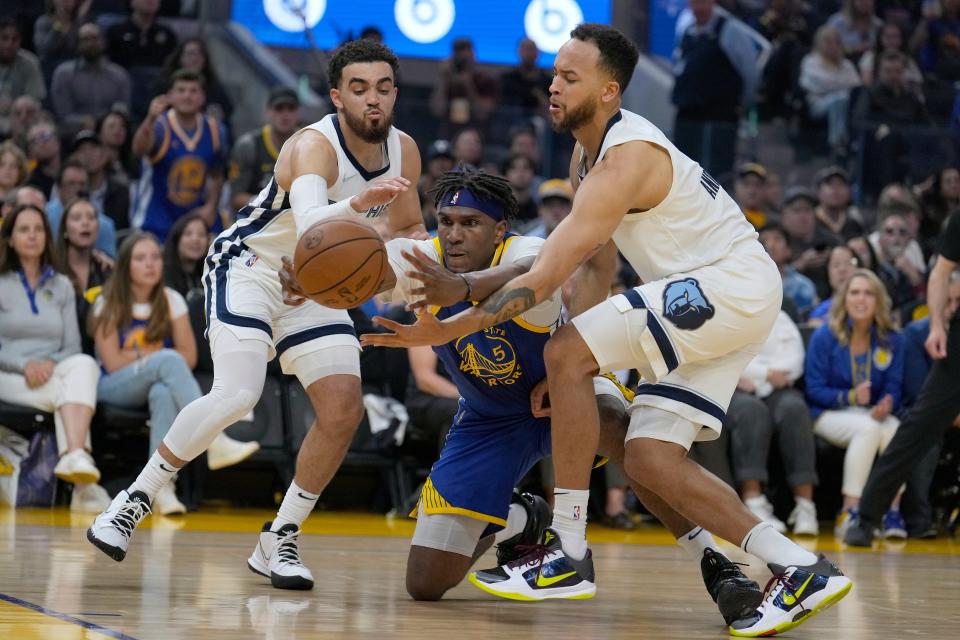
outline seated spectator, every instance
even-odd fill
[[[496,78],[477,68],[473,44],[469,37],[460,37],[453,40],[451,57],[441,62],[437,79],[430,98],[431,112],[444,122],[443,128],[447,135],[466,127],[485,128],[497,102],[498,87]]]
[[[955,209],[960,208],[960,170],[952,166],[948,166],[934,174],[927,182],[926,188],[921,188],[920,193],[924,217],[921,223],[920,236],[930,242],[934,242],[939,238],[948,217]]]
[[[61,127],[74,132],[83,129],[94,129],[97,120],[107,114],[115,103],[129,104],[131,99],[131,85],[129,75],[125,69],[106,58],[104,54],[105,46],[99,25],[88,23],[80,27],[75,58],[62,63],[54,70],[51,86],[51,102]]]
[[[49,200],[61,172],[61,143],[55,126],[50,121],[42,120],[29,128],[27,136],[28,144],[28,155],[33,168],[27,182],[42,191],[45,197]]]
[[[818,205],[817,197],[808,189],[798,185],[787,190],[780,218],[782,225],[788,236],[793,259],[792,266],[802,274],[810,279],[816,287],[818,296],[822,298],[828,295],[828,286],[825,271],[829,248],[837,242],[835,236],[817,225],[815,210]]]
[[[839,166],[830,166],[818,172],[816,182],[818,190],[819,207],[815,211],[817,226],[825,236],[832,235],[835,244],[840,244],[849,239],[863,234],[865,230],[862,216],[857,208],[852,205],[852,196],[849,173]]]
[[[50,223],[54,227],[59,227],[65,203],[81,195],[88,198],[89,190],[89,175],[85,167],[77,160],[70,160],[64,165],[58,182],[54,189],[47,207],[47,213]],[[99,229],[95,247],[112,258],[117,252],[116,229],[113,220],[106,216],[98,209]]]
[[[47,2],[47,12],[35,21],[33,35],[33,44],[39,58],[45,81],[49,83],[57,66],[74,56],[78,42],[78,31],[86,19],[92,3],[81,0],[52,0]]]
[[[853,59],[857,59],[872,47],[884,22],[875,13],[874,0],[844,0],[841,10],[828,18],[827,25],[837,30],[842,46],[843,54]]]
[[[98,385],[97,394],[100,401],[132,409],[148,407],[150,414],[150,452],[155,452],[181,408],[202,396],[191,370],[197,359],[196,343],[190,323],[186,301],[180,294],[163,285],[163,269],[161,247],[153,237],[145,233],[133,233],[120,246],[115,270],[93,308],[93,332],[97,354],[103,373]],[[154,512],[165,516],[187,511],[176,495],[174,483],[169,483],[158,494],[152,506]],[[251,450],[246,457],[259,447],[256,443],[242,445],[221,433],[207,452],[212,460],[218,447],[249,446]]]
[[[210,245],[210,237],[204,220],[197,214],[188,214],[178,219],[171,229],[164,251],[164,284],[186,298],[191,291],[202,290],[202,277],[204,269],[204,261]]]
[[[939,14],[925,19],[918,25],[911,42],[911,48],[918,57],[922,71],[926,73],[934,74],[938,79],[949,82],[960,80],[960,0],[941,0]]]
[[[112,220],[116,230],[129,229],[129,216],[130,200],[128,183],[117,177],[108,169],[109,154],[96,133],[91,130],[82,130],[74,139],[71,158],[84,166],[88,173],[88,195],[98,211]]]
[[[250,202],[272,179],[275,164],[282,146],[299,127],[300,113],[300,103],[295,90],[285,87],[276,87],[270,92],[266,106],[266,124],[242,135],[234,145],[231,154],[228,174],[231,188],[231,203],[234,210],[239,210]]]
[[[182,69],[175,73],[169,92],[153,99],[149,113],[134,135],[132,149],[134,154],[143,159],[143,174],[136,189],[131,220],[132,226],[154,234],[162,243],[176,219],[197,208],[210,228],[219,222],[217,207],[223,182],[223,170],[227,153],[225,131],[222,123],[211,117],[201,115],[204,98],[204,79],[194,71]]]
[[[129,117],[125,111],[115,108],[98,122],[96,132],[102,143],[107,156],[108,171],[120,182],[130,183],[131,179],[139,175],[139,168],[132,154],[131,149],[129,131]]]
[[[853,249],[845,245],[838,245],[829,249],[828,254],[827,271],[830,291],[823,301],[819,303],[809,315],[807,324],[811,326],[819,326],[827,322],[834,297],[854,271],[861,268],[861,264]]]
[[[154,95],[162,93],[170,86],[174,73],[181,69],[188,69],[200,74],[204,78],[205,98],[204,114],[214,118],[228,126],[233,115],[233,104],[220,82],[217,74],[210,60],[209,53],[202,39],[194,37],[183,40],[165,60],[158,82],[155,86]],[[297,122],[292,126],[295,131]],[[295,105],[299,108],[299,102]]]
[[[766,185],[768,176],[766,168],[762,164],[750,162],[740,166],[737,173],[737,179],[735,183],[735,200],[740,206],[749,222],[757,229],[764,227],[768,222],[772,222],[767,211],[767,202]]]
[[[16,20],[9,17],[0,17],[0,133],[7,132],[10,126],[9,117],[13,101],[20,96],[29,95],[41,101],[46,97],[47,92],[39,62],[33,54],[21,48],[21,30]]]
[[[780,176],[774,172],[768,172],[766,183],[764,187],[765,209],[771,213],[776,214],[780,212],[784,195]]]
[[[107,32],[107,48],[109,58],[126,68],[130,72],[133,91],[131,107],[132,112],[138,119],[146,113],[150,96],[155,95],[152,90],[164,62],[177,46],[177,37],[172,30],[156,21],[159,0],[130,0],[131,15],[127,21],[111,26]]]
[[[452,141],[453,147],[453,156],[456,163],[462,163],[469,166],[479,167],[483,161],[484,151],[483,140],[478,130],[474,128],[466,128],[458,132],[454,137]]]
[[[40,121],[42,110],[40,101],[29,95],[22,95],[13,100],[9,120],[9,129],[6,133],[9,139],[24,151],[28,151],[29,145],[27,138],[30,127]],[[0,135],[4,134],[0,128]]]
[[[885,286],[892,303],[892,308],[898,312],[910,303],[914,302],[921,294],[926,281],[924,272],[916,270],[904,253],[910,241],[908,228],[901,209],[891,207],[880,212],[880,218],[877,228],[877,241],[874,247],[876,259],[875,271]]]
[[[46,200],[41,191],[30,185],[23,185],[12,189],[0,203],[0,224],[2,224],[3,219],[11,214],[15,208],[24,205],[29,204],[42,211],[46,208]]]
[[[434,199],[430,194],[440,176],[454,168],[454,158],[450,144],[447,140],[437,139],[429,146],[426,156],[427,162],[419,180],[418,189],[422,205],[422,213],[427,230],[432,232],[437,228],[438,224]]]
[[[790,263],[791,253],[787,235],[781,226],[775,223],[768,223],[759,233],[761,243],[778,267],[783,281],[784,296],[791,299],[797,307],[797,311],[801,318],[805,318],[817,302],[816,288],[811,280],[797,271]]]
[[[879,37],[873,48],[865,53],[860,59],[858,66],[863,84],[868,87],[872,85],[876,78],[876,62],[886,51],[894,51],[902,53],[905,57],[904,84],[908,90],[918,96],[922,95],[923,76],[917,64],[910,55],[907,45],[907,39],[902,26],[895,22],[887,22],[881,29]]]
[[[817,535],[819,530],[815,506],[813,502],[813,488],[817,481],[815,466],[815,445],[810,416],[802,394],[791,386],[803,374],[804,358],[803,340],[796,326],[786,313],[781,311],[771,332],[760,352],[744,370],[730,403],[723,426],[729,433],[733,472],[744,504],[758,517],[783,533],[787,526],[774,515],[773,508],[763,492],[763,486],[768,480],[768,456],[772,439],[776,435],[788,482],[795,498],[795,506],[787,520],[795,535]]]
[[[500,76],[500,88],[502,97],[499,108],[506,108],[510,117],[515,120],[519,118],[528,118],[532,116],[545,116],[549,99],[552,76],[537,66],[539,51],[536,44],[532,39],[526,37],[521,39],[517,51],[519,61],[518,65]]]
[[[814,424],[814,433],[834,445],[846,449],[843,474],[843,509],[837,520],[835,534],[841,537],[856,514],[861,494],[876,456],[886,448],[900,423],[894,415],[900,405],[904,361],[901,335],[895,330],[891,318],[890,301],[883,285],[874,273],[859,268],[838,291],[829,316],[829,323],[815,330],[808,347],[805,371],[806,394]],[[906,537],[905,526],[896,499],[884,521],[886,537]]]
[[[57,229],[57,255],[63,263],[64,272],[70,280],[75,290],[78,325],[81,329],[81,340],[84,354],[94,355],[92,339],[87,331],[89,310],[92,302],[99,294],[102,287],[112,270],[114,263],[110,257],[94,248],[99,232],[99,218],[95,207],[91,201],[82,197],[78,197],[68,202]]]
[[[918,269],[926,272],[929,258],[935,251],[933,245],[926,242],[919,233],[924,217],[920,202],[911,189],[902,183],[890,183],[881,190],[877,203],[878,209],[897,208],[902,210],[906,221],[911,241],[907,249],[907,254],[912,264]]]
[[[799,85],[806,93],[809,115],[815,120],[826,120],[828,128],[828,142],[836,157],[845,157],[848,140],[847,121],[851,89],[861,84],[860,78],[852,62],[844,57],[840,33],[833,27],[826,24],[817,30],[814,42],[814,50],[802,58]]]
[[[572,211],[573,190],[569,181],[564,179],[551,179],[542,183],[538,192],[539,203],[538,212],[538,222],[526,231],[524,235],[547,238],[560,223]]]
[[[0,199],[4,198],[15,188],[25,183],[28,176],[28,164],[26,156],[20,148],[10,141],[0,143]]]
[[[509,132],[509,153],[512,155],[523,155],[531,159],[535,166],[541,166],[542,155],[539,141],[535,130],[532,126],[526,125],[515,127]]]
[[[60,459],[53,472],[62,481],[75,484],[70,509],[96,513],[109,505],[110,497],[97,483],[101,475],[90,453],[90,425],[96,405],[96,386],[99,375],[95,361],[81,353],[80,335],[77,323],[73,288],[67,278],[57,272],[51,228],[43,212],[30,204],[16,208],[0,228],[0,385],[0,399],[54,413],[56,438]]]
[[[890,197],[884,198],[881,194],[878,216],[880,220],[877,228],[867,237],[876,255],[882,255],[883,251],[881,246],[883,231],[883,218],[892,215],[899,215],[903,222],[906,234],[904,247],[898,249],[901,253],[896,262],[897,268],[907,275],[911,285],[918,297],[922,297],[925,289],[927,265],[927,258],[917,239],[917,234],[920,222],[920,215],[917,202],[907,193],[907,197],[903,199]]]
[[[528,223],[537,218],[538,208],[534,196],[536,189],[534,182],[536,175],[536,168],[532,160],[524,155],[512,155],[503,162],[501,169],[502,175],[507,178],[518,204],[518,210],[516,220],[518,224]]]

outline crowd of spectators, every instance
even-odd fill
[[[847,2],[774,0],[761,12],[730,2],[690,0],[690,12],[677,23],[676,145],[717,174],[729,173],[736,198],[783,277],[785,306],[763,350],[743,373],[718,442],[696,446],[693,455],[736,488],[752,511],[778,528],[802,535],[817,534],[818,453],[826,443],[844,450],[838,533],[854,515],[873,460],[888,444],[930,365],[924,356],[926,278],[942,228],[960,201],[960,172],[951,155],[929,175],[913,175],[902,159],[910,156],[910,127],[941,122],[928,106],[932,89],[960,78],[960,0],[943,0],[941,12],[918,14],[901,3]],[[279,86],[269,93],[262,124],[248,132],[231,131],[233,105],[200,38],[182,38],[156,19],[159,0],[131,0],[129,17],[102,29],[88,2],[53,0],[34,26],[33,51],[23,49],[21,26],[0,18],[0,335],[0,400],[55,412],[60,461],[55,475],[74,485],[72,506],[98,512],[108,501],[90,444],[90,425],[97,402],[150,411],[150,448],[154,450],[179,409],[202,393],[191,372],[202,355],[187,315],[188,299],[202,291],[203,260],[212,237],[269,181],[280,147],[303,123],[297,91]],[[507,177],[521,206],[515,231],[546,238],[572,209],[573,189],[544,156],[542,128],[551,76],[535,65],[539,51],[530,39],[518,44],[518,65],[497,77],[478,66],[471,40],[459,37],[440,69],[429,101],[441,138],[420,141],[424,167],[418,188],[427,229],[436,229],[437,215],[430,192],[437,178],[461,162]],[[756,107],[822,128],[828,148],[812,181],[790,184],[756,160],[737,165],[737,123]],[[411,349],[389,391],[408,407],[412,432],[429,444],[424,464],[428,467],[455,415],[458,394],[430,349]],[[884,524],[888,537],[927,533],[932,525],[928,499],[935,455],[910,484],[919,517],[901,518],[897,497]],[[634,528],[624,475],[612,466],[604,476],[610,492],[602,514],[611,526]],[[769,487],[779,482],[793,495],[789,515],[780,520],[769,498]],[[158,498],[157,512],[170,515],[185,510],[172,486]],[[375,313],[404,313],[373,301],[351,313],[360,327]],[[384,379],[386,357],[365,355],[364,374]],[[222,437],[213,445],[211,466],[221,451],[258,446]],[[750,26],[772,42],[762,69]],[[640,284],[625,262],[611,291]],[[876,198],[855,202],[857,181],[874,187]],[[851,163],[849,152],[858,144],[872,162]],[[484,142],[499,130],[505,143],[494,153]],[[960,301],[960,283],[950,288],[954,309]],[[623,382],[635,382],[636,372],[617,372]]]

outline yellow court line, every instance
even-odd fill
[[[20,640],[48,640],[52,638],[59,640],[112,640],[112,636],[35,611],[15,604],[0,600],[0,638],[6,638]]]

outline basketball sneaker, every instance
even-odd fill
[[[730,635],[741,637],[763,637],[775,635],[792,629],[833,605],[845,596],[852,587],[852,582],[835,566],[821,554],[815,564],[803,567],[768,564],[774,575],[768,583],[764,600],[755,613],[729,624]]]
[[[88,541],[116,561],[123,561],[134,530],[146,515],[152,512],[148,497],[141,491],[128,492],[124,490],[119,492],[104,512],[97,516],[87,532]]]
[[[819,523],[815,504],[810,500],[798,498],[787,522],[791,527],[794,535],[803,536],[817,536],[819,533]]]
[[[899,540],[905,540],[908,536],[906,524],[904,519],[899,510],[891,509],[886,512],[883,522],[883,536],[886,539]]]
[[[763,593],[760,589],[758,583],[745,576],[737,565],[715,550],[706,548],[701,561],[701,571],[706,588],[719,609],[727,625],[749,615],[759,607],[763,598]]]
[[[858,513],[858,509],[851,507],[842,511],[837,517],[835,521],[835,526],[834,530],[835,536],[842,539],[852,522],[856,521]]]
[[[496,554],[498,566],[502,566],[519,558],[521,554],[517,552],[518,547],[528,547],[537,543],[550,523],[552,514],[549,504],[539,496],[514,490],[510,504],[518,504],[522,505],[527,515],[527,521],[523,531],[501,542],[497,546]]]
[[[308,590],[313,588],[314,580],[311,571],[301,563],[299,549],[299,529],[294,523],[288,523],[276,531],[271,531],[272,521],[268,521],[263,525],[258,544],[248,561],[248,567],[255,573],[270,578],[272,586],[279,589]]]
[[[538,544],[527,547],[518,545],[517,550],[522,556],[513,561],[495,568],[471,573],[468,578],[471,583],[490,594],[513,600],[536,601],[548,599],[592,599],[596,591],[592,554],[589,548],[583,560],[575,560],[566,556],[562,549],[560,538],[552,528],[546,528]]]
[[[843,541],[847,546],[864,547],[871,547],[874,539],[874,530],[872,526],[863,522],[862,518],[859,518],[850,524],[845,533]]]
[[[777,518],[774,512],[773,506],[763,494],[743,499],[744,505],[757,517],[762,521],[767,523],[780,534],[787,532],[787,528],[784,522]]]

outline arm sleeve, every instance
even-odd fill
[[[825,409],[832,409],[849,406],[848,398],[850,389],[829,386],[830,352],[833,341],[831,332],[827,326],[822,326],[812,336],[806,358],[805,375],[805,384],[807,400],[812,404]]]
[[[81,344],[76,306],[76,299],[72,287],[64,276],[58,276],[58,280],[62,278],[63,282],[59,283],[59,293],[64,299],[60,305],[63,331],[60,350],[50,355],[50,361],[59,362],[70,356],[75,355],[81,352]]]
[[[389,263],[394,272],[396,279],[396,284],[393,290],[381,294],[382,298],[391,302],[417,302],[423,297],[410,294],[411,290],[417,286],[419,281],[409,278],[405,272],[411,268],[410,264],[400,253],[404,251],[412,253],[414,247],[417,247],[433,260],[439,262],[439,257],[433,240],[420,241],[404,238],[397,238],[386,242]]]

